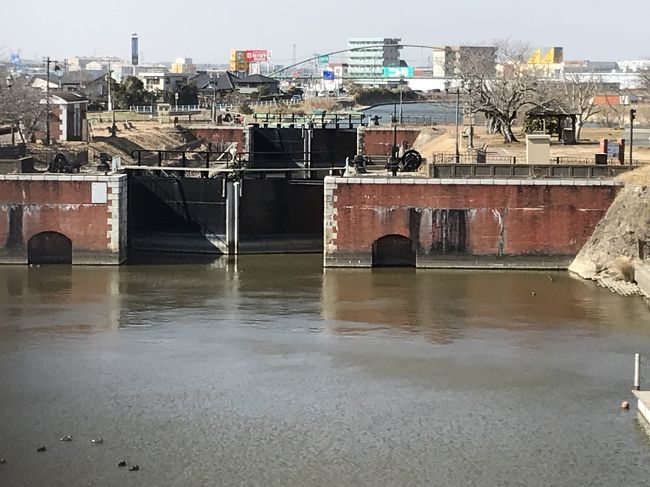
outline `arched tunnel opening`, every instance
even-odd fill
[[[39,233],[31,237],[28,242],[28,264],[72,264],[72,241],[66,236],[60,233],[47,231]]]
[[[372,246],[372,267],[416,267],[416,254],[413,243],[410,238],[405,237],[401,235],[386,235],[376,240]]]

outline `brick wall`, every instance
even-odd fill
[[[581,248],[611,204],[619,188],[614,181],[562,180],[454,180],[415,178],[390,178],[365,177],[361,178],[327,178],[325,189],[325,264],[329,266],[372,266],[372,246],[376,240],[388,235],[400,235],[410,239],[415,250],[418,267],[459,266],[565,267]]]
[[[0,263],[27,263],[27,243],[35,235],[42,232],[51,231],[63,234],[72,240],[73,263],[86,264],[117,264],[126,259],[127,186],[125,176],[40,175],[12,175],[0,176]]]
[[[237,147],[239,152],[246,152],[245,145],[247,127],[218,127],[206,128],[202,127],[200,128],[189,128],[188,131],[197,138],[206,140],[217,143],[228,143],[237,142]]]
[[[394,137],[393,128],[376,128],[366,127],[363,136],[364,153],[370,155],[390,155]],[[420,133],[420,129],[414,128],[398,127],[397,132],[397,145],[401,147],[405,141],[410,149]]]

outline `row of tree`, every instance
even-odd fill
[[[561,80],[548,80],[545,72],[528,63],[530,49],[528,45],[509,41],[496,41],[496,61],[502,68],[495,73],[493,68],[487,66],[484,59],[464,57],[457,67],[463,93],[467,100],[470,112],[484,114],[489,132],[501,133],[506,143],[518,141],[512,128],[514,123],[522,112],[534,108],[563,107],[566,112],[574,114],[576,118],[576,139],[580,138],[581,130],[586,122],[602,110],[597,105],[597,95],[606,95],[608,91],[596,74],[586,77],[568,74]],[[650,73],[644,73],[647,88],[650,93]],[[605,100],[609,102],[609,97],[605,96]]]
[[[168,91],[160,92],[150,92],[146,90],[142,81],[138,77],[129,76],[124,79],[122,83],[118,83],[111,78],[112,101],[115,109],[128,109],[133,106],[142,106],[151,104],[153,102],[161,102],[175,104],[176,102],[175,93],[179,95],[177,101],[179,105],[194,105],[198,104],[198,90],[194,84],[183,85],[177,92]]]

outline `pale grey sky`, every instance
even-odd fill
[[[296,44],[297,57],[300,61],[316,52],[321,53],[345,48],[349,37],[400,37],[408,44],[443,45],[488,43],[493,39],[510,38],[541,47],[563,46],[566,59],[612,60],[650,58],[647,32],[650,15],[650,0],[520,0],[365,0],[273,1],[251,0],[244,1],[198,0],[187,2],[161,0],[150,2],[131,0],[60,0],[0,0],[0,57],[19,50],[23,58],[53,57],[62,58],[77,55],[113,55],[125,58],[130,57],[130,34],[136,31],[140,36],[140,49],[144,62],[170,61],[177,57],[192,57],[195,62],[226,63],[230,49],[271,49],[275,63],[289,64],[293,56],[292,45]],[[412,58],[425,55],[414,53]]]

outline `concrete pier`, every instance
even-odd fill
[[[106,175],[66,174],[49,174],[22,174],[0,175],[0,264],[22,264],[61,263],[106,265],[121,264],[127,257],[127,176],[122,174]]]
[[[324,202],[324,263],[326,267],[370,267],[378,265],[402,265],[423,268],[435,267],[476,268],[565,269],[584,244],[613,201],[623,183],[611,179],[565,178],[445,178],[360,176],[356,177],[327,177],[325,181]]]

